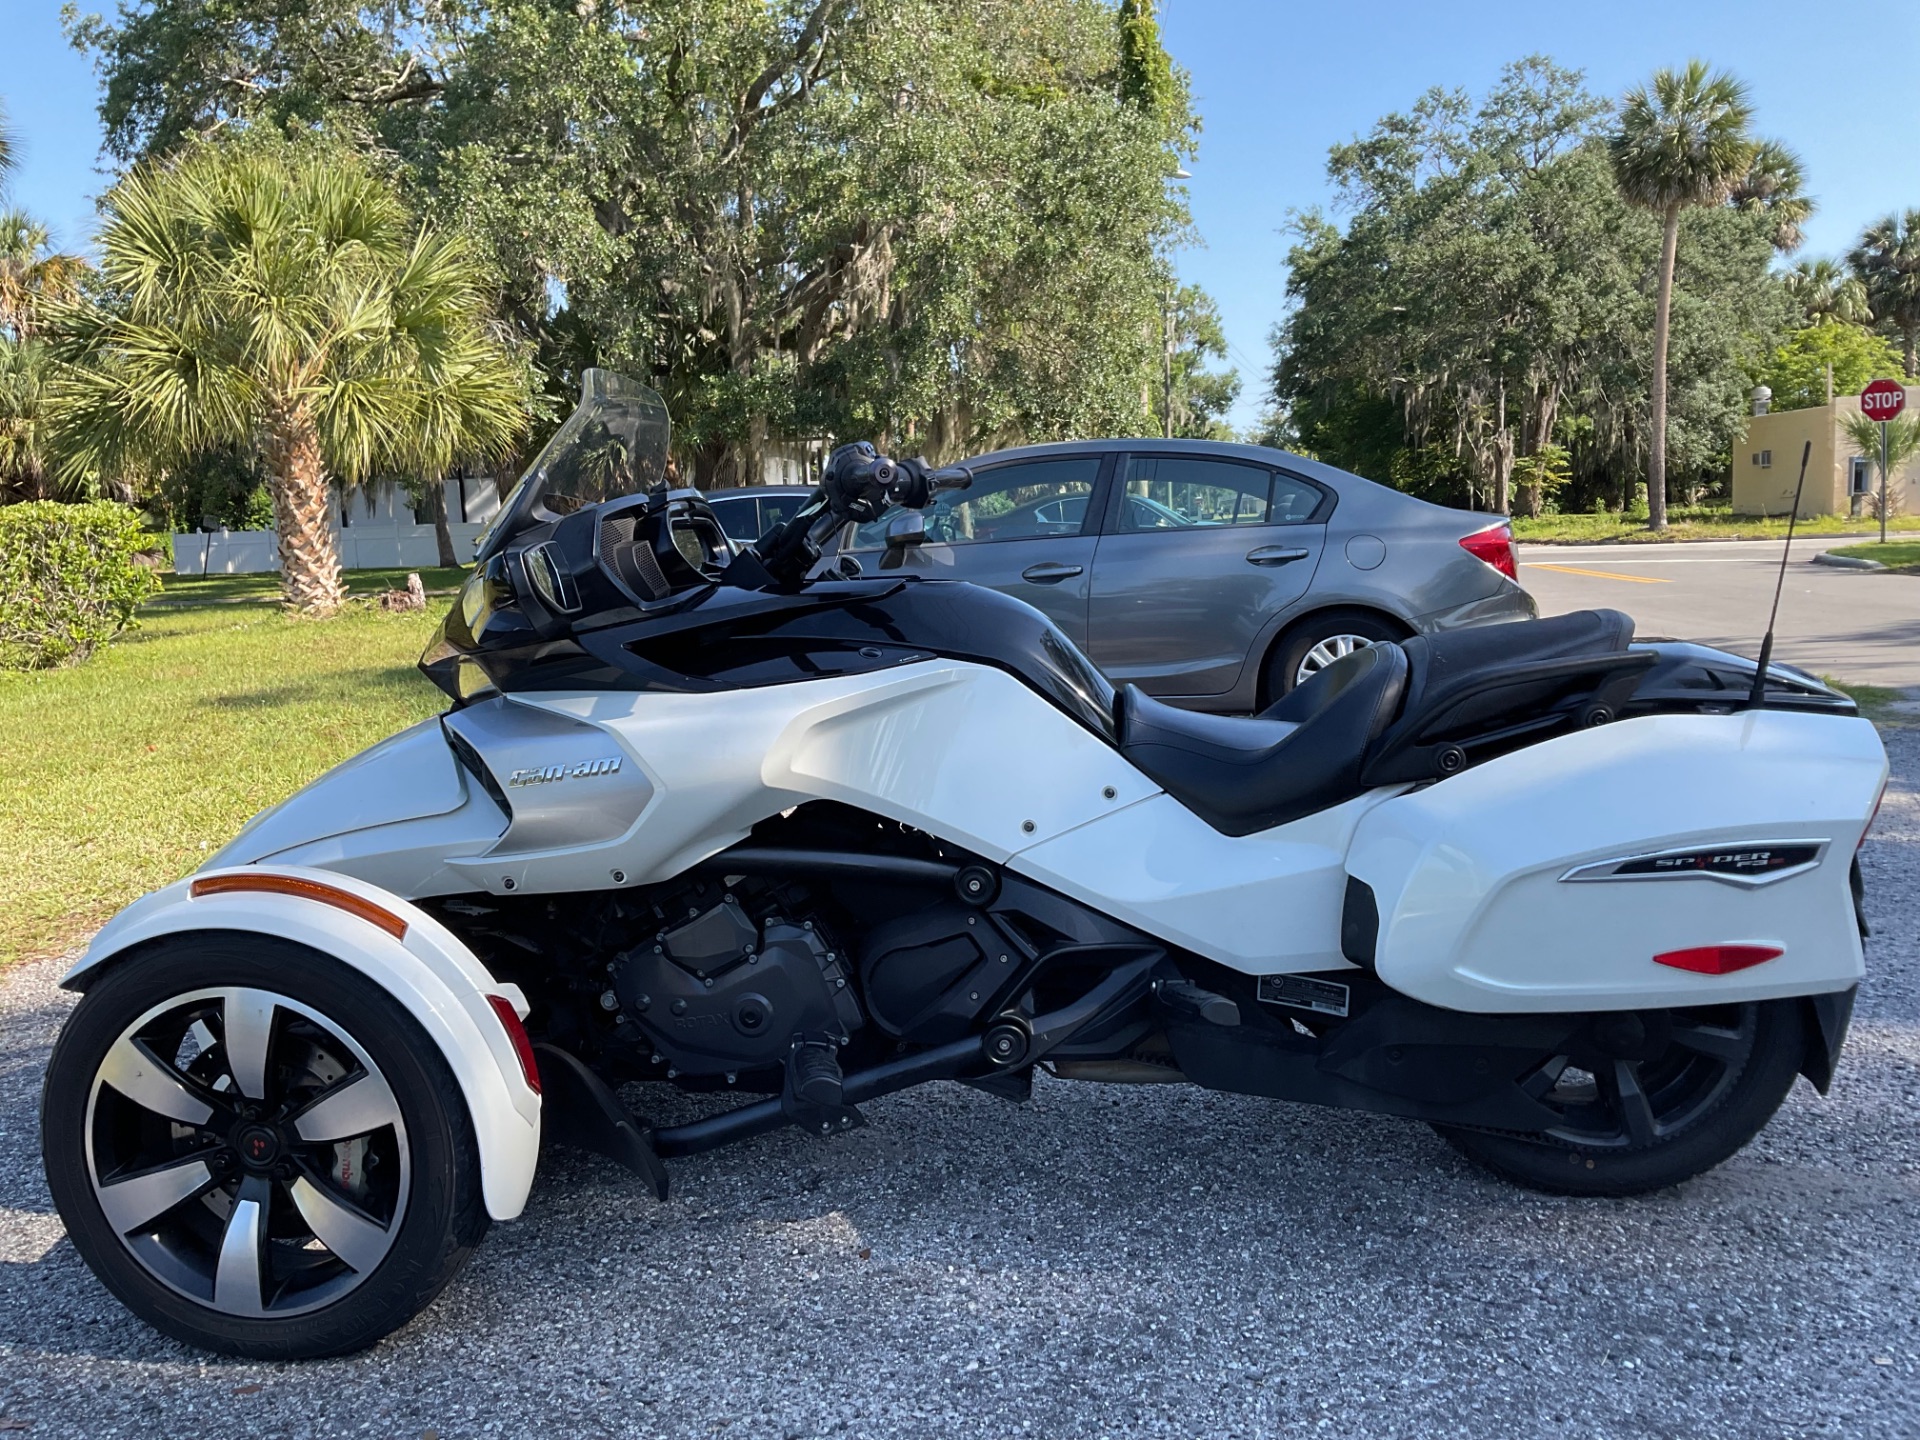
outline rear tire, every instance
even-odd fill
[[[43,1159],[56,1206],[81,1257],[114,1295],[156,1329],[191,1346],[259,1359],[292,1360],[344,1354],[373,1344],[423,1310],[458,1272],[488,1228],[472,1126],[459,1087],[437,1048],[397,1000],[367,977],[317,950],[267,936],[211,931],[170,937],[115,965],[90,988],[60,1033],[46,1074],[42,1108]]]
[[[1802,1003],[1794,999],[1665,1014],[1674,1040],[1641,1047],[1633,1060],[1602,1052],[1555,1057],[1542,1068],[1543,1102],[1561,1113],[1564,1123],[1549,1134],[1519,1135],[1434,1126],[1460,1153],[1515,1184],[1550,1193],[1585,1196],[1628,1196],[1675,1186],[1720,1164],[1742,1148],[1767,1124],[1789,1092],[1803,1060],[1805,1035]]]
[[[1376,612],[1355,608],[1338,608],[1310,615],[1287,630],[1269,656],[1263,679],[1264,703],[1271,704],[1285,697],[1313,674],[1357,647],[1405,638],[1406,629]]]

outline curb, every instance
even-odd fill
[[[1822,552],[1812,556],[1811,563],[1834,567],[1866,571],[1885,571],[1888,567],[1880,562],[1869,559],[1839,556],[1828,552]]]

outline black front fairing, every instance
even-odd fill
[[[1018,678],[1087,729],[1110,741],[1114,738],[1113,687],[1043,614],[1017,600],[962,581],[878,578],[813,580],[788,593],[712,584],[644,614],[634,606],[584,618],[560,635],[542,636],[529,627],[500,624],[508,615],[491,610],[480,627],[471,627],[457,603],[421,666],[456,701],[490,691],[519,692],[583,689],[706,693],[804,682],[947,658],[993,666]]]

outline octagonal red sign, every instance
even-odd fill
[[[1887,379],[1874,380],[1866,386],[1861,395],[1862,414],[1871,421],[1885,421],[1893,419],[1903,411],[1906,399],[1904,388],[1898,381]]]

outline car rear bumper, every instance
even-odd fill
[[[1414,617],[1411,623],[1419,633],[1430,634],[1483,625],[1537,619],[1537,606],[1532,596],[1517,584],[1504,583],[1494,595]]]

